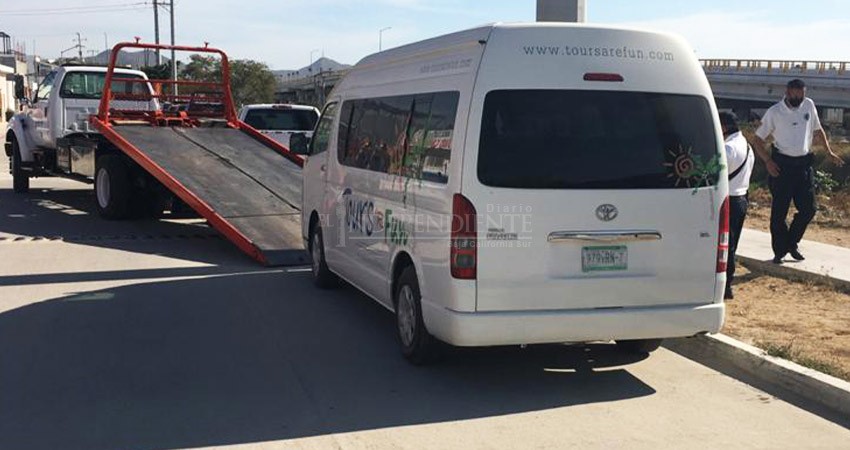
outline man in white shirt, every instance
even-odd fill
[[[755,157],[746,139],[740,131],[737,124],[737,118],[733,113],[723,112],[720,116],[720,121],[725,140],[725,150],[729,175],[729,205],[730,237],[727,270],[727,279],[724,299],[734,299],[732,288],[736,266],[736,251],[741,234],[748,207],[748,189],[755,161]]]
[[[788,83],[785,98],[770,108],[765,114],[755,136],[755,148],[759,156],[765,162],[769,175],[769,187],[772,195],[771,230],[774,263],[781,264],[784,256],[789,253],[796,260],[800,261],[805,259],[798,249],[798,245],[816,212],[814,179],[812,165],[812,144],[823,145],[837,165],[844,166],[844,160],[832,151],[827,137],[821,125],[814,102],[806,96],[805,82],[796,78]],[[791,200],[793,200],[797,211],[789,229],[786,220]],[[773,137],[772,152],[767,152],[767,138]]]

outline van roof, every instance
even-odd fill
[[[470,29],[443,35],[390,49],[364,57],[352,69],[364,66],[379,65],[396,61],[402,59],[412,58],[435,52],[448,50],[456,46],[474,43],[486,43],[494,30],[501,29],[582,29],[622,31],[665,36],[676,39],[681,39],[680,36],[670,33],[631,27],[576,23],[550,22],[522,22],[510,23],[496,22]]]

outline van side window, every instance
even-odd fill
[[[448,168],[451,155],[451,148],[459,96],[459,92],[440,92],[416,97],[414,112],[409,131],[410,140],[409,151],[405,165],[405,175],[413,178],[440,183],[448,183]]]
[[[310,155],[313,155],[322,153],[328,149],[331,136],[332,127],[335,117],[335,113],[337,109],[338,103],[331,103],[326,106],[324,111],[318,124],[311,143]]]
[[[343,104],[340,125],[340,150],[338,157],[341,164],[352,167],[378,172],[443,183],[448,181],[447,171],[459,95],[458,91],[415,95],[409,95],[347,101]]]
[[[367,99],[345,102],[343,109],[345,113],[350,111],[345,151],[339,155],[340,163],[349,166],[384,173],[399,173],[402,165],[402,159],[407,147],[407,131],[413,104],[413,96],[397,96],[372,99]]]

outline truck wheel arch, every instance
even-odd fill
[[[34,161],[33,150],[34,146],[30,138],[26,133],[26,128],[19,114],[9,122],[9,129],[6,135],[6,142],[11,142],[12,138],[17,140],[22,162],[30,162]],[[10,152],[7,148],[7,156],[11,156]]]

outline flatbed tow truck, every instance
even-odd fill
[[[238,119],[230,87],[230,74],[227,54],[209,46],[191,47],[145,44],[137,41],[117,44],[113,49],[97,114],[90,117],[90,125],[96,131],[73,143],[80,154],[94,154],[96,158],[93,182],[99,213],[109,219],[128,219],[140,192],[154,193],[159,191],[178,199],[193,209],[213,227],[249,256],[266,265],[294,265],[308,262],[300,234],[300,196],[302,158]],[[221,58],[221,81],[203,82],[183,80],[149,80],[139,76],[130,77],[116,70],[117,55],[127,48],[169,50],[216,55]],[[141,83],[142,89],[125,88],[115,92],[112,86],[130,86]]]
[[[108,68],[99,110],[90,120],[93,127],[111,144],[179,199],[193,209],[241,250],[263,264],[274,266],[302,264],[307,261],[300,234],[301,170],[304,160],[276,141],[238,120],[230,87],[230,73],[227,55],[223,51],[209,47],[187,47],[136,43],[119,43],[114,47]],[[118,53],[127,48],[172,50],[184,52],[215,54],[221,58],[221,82],[201,82],[181,80],[142,80],[123,77],[115,72]],[[151,83],[153,94],[112,92],[112,83]],[[138,105],[155,105],[155,108],[138,108]]]

